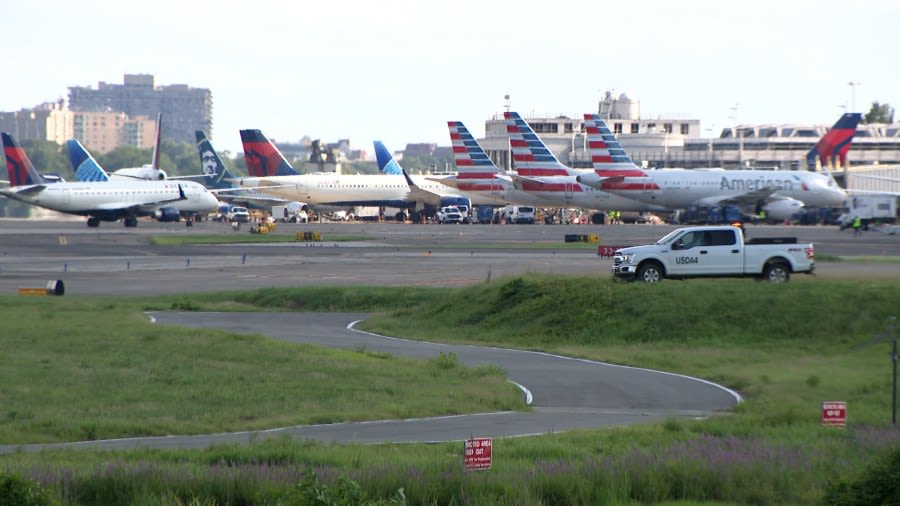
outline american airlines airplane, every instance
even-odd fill
[[[410,177],[402,169],[400,174],[391,174],[391,167],[400,167],[381,142],[374,141],[379,167],[386,173],[378,175],[344,175],[332,173],[320,173],[302,174],[297,173],[274,144],[259,130],[240,130],[245,158],[251,177],[237,180],[241,187],[257,188],[266,193],[290,200],[306,202],[314,208],[337,208],[346,209],[357,206],[373,206],[399,208],[432,214],[438,208],[463,202],[469,203],[471,199],[453,188],[428,178]],[[401,220],[406,219],[406,214],[400,211],[396,219]]]
[[[645,202],[605,191],[599,188],[580,183],[577,178],[582,175],[595,174],[594,171],[573,169],[562,164],[525,121],[515,112],[505,112],[504,114],[517,175],[512,177],[520,189],[543,198],[547,207],[575,207],[607,211],[664,211],[664,207],[658,204]],[[629,175],[637,167],[621,163],[618,169]],[[592,157],[610,156],[600,154],[601,146],[591,145]]]
[[[137,217],[151,216],[160,221],[175,221],[182,212],[193,213],[206,213],[216,209],[217,199],[201,184],[188,181],[181,182],[133,180],[90,182],[56,182],[49,185],[35,168],[25,152],[7,132],[1,135],[11,187],[0,189],[0,194],[12,199],[63,213],[87,216],[87,227],[98,227],[101,221],[116,221],[122,218],[126,227],[137,227]]]
[[[610,161],[594,158],[595,173],[580,174],[577,179],[582,184],[647,204],[659,205],[671,210],[684,209],[690,207],[733,206],[755,214],[762,210],[772,219],[781,220],[789,218],[805,206],[822,207],[842,207],[847,197],[846,192],[838,186],[831,175],[807,171],[735,170],[711,169],[666,169],[644,170],[634,166],[634,170],[625,173],[605,172],[607,168],[616,168]],[[825,167],[832,160],[845,158],[861,115],[857,113],[847,113],[842,116],[809,153],[808,159],[814,168],[817,160]],[[595,142],[604,144],[612,151],[624,153],[617,141],[598,114],[585,114],[585,125],[592,124],[596,133],[589,132],[588,139],[592,146]]]

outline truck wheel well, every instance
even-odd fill
[[[766,261],[763,265],[763,271],[768,265],[779,264],[783,264],[787,267],[788,271],[792,271],[792,265],[786,258],[782,257],[772,257]]]
[[[656,259],[646,259],[638,264],[637,270],[641,269],[644,265],[653,264],[657,266],[660,271],[664,276],[667,274],[666,269],[662,262]]]

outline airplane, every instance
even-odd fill
[[[268,195],[256,190],[242,188],[236,183],[237,179],[225,166],[224,162],[215,150],[203,131],[196,130],[195,134],[205,186],[218,196],[220,200],[220,209],[227,208],[230,204],[239,203],[249,207],[268,210],[274,205],[289,205],[305,211],[309,210],[306,204]]]
[[[517,188],[513,178],[503,170],[497,167],[474,137],[461,121],[447,121],[457,173],[452,176],[430,179],[455,188],[464,193],[480,199],[498,202],[496,205],[516,204],[539,207],[549,207],[548,201],[543,197]]]
[[[563,165],[517,112],[506,111],[504,115],[517,175],[511,176],[521,190],[535,194],[546,200],[544,206],[569,208],[574,207],[605,211],[665,211],[663,206],[626,197],[605,191],[579,182],[578,176],[597,173],[589,170],[577,170]],[[602,215],[595,215],[594,219],[595,223],[600,221]],[[622,170],[627,167],[634,168],[633,166],[621,165]],[[592,151],[599,148],[592,147]]]
[[[218,201],[204,186],[196,182],[146,181],[56,182],[49,185],[36,169],[27,155],[10,134],[2,132],[2,140],[11,187],[0,189],[0,194],[29,204],[69,214],[87,216],[87,227],[98,227],[101,221],[116,221],[122,218],[126,227],[137,227],[137,217],[150,216],[160,221],[176,221],[182,212],[198,213],[214,211]]]
[[[157,115],[157,127],[154,147],[150,164],[145,164],[140,167],[128,167],[118,169],[111,173],[107,173],[93,158],[79,141],[71,138],[66,144],[72,166],[76,174],[76,180],[84,182],[91,181],[107,181],[111,179],[156,180],[193,179],[202,177],[208,180],[210,174],[202,174],[178,176],[169,176],[166,171],[160,168],[160,157],[161,129],[162,113]]]
[[[306,202],[314,208],[346,209],[358,206],[372,206],[401,208],[396,217],[400,222],[406,219],[406,211],[416,211],[412,218],[418,222],[420,211],[428,215],[443,206],[459,204],[462,199],[469,201],[467,196],[456,193],[454,188],[423,178],[412,178],[401,169],[401,174],[390,174],[399,166],[381,142],[375,141],[376,156],[379,160],[379,167],[386,173],[378,175],[344,175],[332,173],[299,174],[270,140],[259,130],[240,130],[245,154],[245,158],[251,177],[238,179],[239,186],[247,188],[258,188],[265,193],[291,200]]]
[[[841,207],[847,198],[847,193],[837,185],[830,173],[824,174],[807,171],[775,171],[744,169],[729,170],[719,169],[664,169],[644,170],[634,166],[632,171],[620,174],[602,171],[613,166],[607,160],[595,159],[593,165],[596,172],[579,175],[577,179],[582,184],[648,204],[659,205],[671,210],[693,207],[734,206],[745,212],[756,214],[764,210],[767,217],[779,221],[789,218],[805,206],[829,208]],[[808,154],[808,161],[834,160],[836,156],[844,161],[861,115],[857,113],[845,113]],[[588,132],[588,141],[603,143],[615,152],[622,148],[598,114],[585,114],[585,122],[594,125],[595,133]]]

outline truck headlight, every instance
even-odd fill
[[[621,258],[621,263],[631,263],[633,260],[635,254],[633,253],[621,253],[617,255]]]

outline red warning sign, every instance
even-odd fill
[[[842,427],[846,425],[846,403],[843,401],[822,402],[822,424],[828,426],[837,426]]]
[[[473,438],[465,441],[464,456],[464,462],[465,470],[479,470],[490,469],[492,464],[492,438]]]

